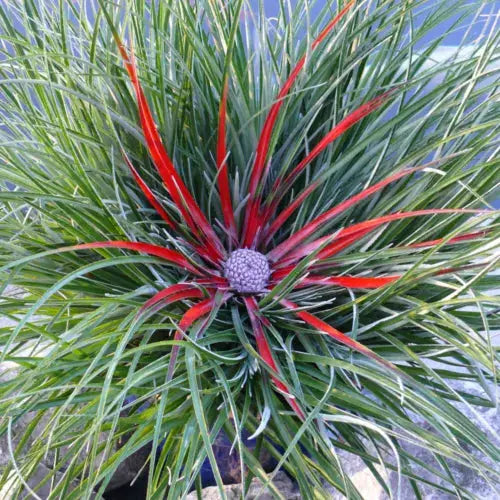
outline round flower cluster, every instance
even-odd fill
[[[225,277],[228,279],[230,286],[240,293],[255,293],[264,291],[268,281],[270,273],[269,265],[266,257],[262,254],[256,251],[248,249],[239,249],[232,252],[225,264]]]

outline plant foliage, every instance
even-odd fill
[[[297,482],[304,498],[322,497],[333,487],[350,498],[362,498],[343,467],[341,450],[359,456],[391,496],[390,472],[409,481],[418,499],[424,484],[463,498],[474,496],[450,471],[452,461],[468,467],[494,486],[499,476],[491,466],[500,456],[486,434],[463,415],[456,405],[495,407],[498,355],[491,334],[499,325],[496,268],[498,260],[498,214],[493,208],[498,179],[498,31],[487,21],[480,38],[471,44],[471,26],[494,7],[447,2],[402,1],[328,2],[278,0],[278,17],[267,18],[263,2],[197,0],[192,2],[78,2],[15,0],[0,10],[0,116],[0,268],[2,291],[21,290],[0,299],[0,314],[11,322],[0,329],[1,367],[16,366],[16,376],[0,386],[0,434],[7,435],[12,460],[0,480],[13,491],[31,490],[27,482],[48,455],[54,464],[40,484],[50,484],[51,498],[80,499],[103,493],[120,464],[137,450],[149,445],[148,498],[181,498],[199,483],[201,465],[208,458],[223,497],[222,481],[211,445],[222,430],[230,437],[245,472],[243,488],[254,475],[273,488],[257,457],[264,447]],[[266,288],[254,294],[236,290],[224,266],[230,254],[241,247],[266,255],[271,271]],[[438,61],[439,49],[454,30],[463,33],[462,45]],[[12,447],[12,425],[28,414],[34,419]],[[256,449],[249,448],[242,436],[250,433],[258,439]],[[427,450],[433,461],[422,462],[414,448]],[[482,391],[465,391],[463,382],[475,382]]]

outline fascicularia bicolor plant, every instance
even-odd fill
[[[139,190],[161,220],[153,243],[141,230],[127,239],[98,228],[108,238],[91,238],[13,260],[2,267],[11,282],[29,289],[28,278],[15,279],[39,260],[67,255],[90,258],[82,251],[118,249],[141,254],[156,292],[123,317],[110,310],[80,309],[78,288],[70,288],[67,308],[51,307],[49,298],[77,277],[84,277],[92,296],[108,264],[95,260],[55,282],[28,309],[26,314],[3,342],[4,359],[23,361],[16,354],[34,313],[50,316],[59,334],[50,336],[51,322],[47,322],[47,340],[55,342],[57,364],[74,362],[78,374],[53,384],[49,367],[25,359],[26,372],[58,392],[65,412],[79,405],[99,422],[73,420],[57,410],[46,428],[89,430],[91,436],[105,430],[112,436],[107,446],[91,440],[89,458],[79,465],[86,438],[54,463],[66,479],[87,477],[74,491],[75,498],[108,481],[119,462],[146,443],[162,452],[151,454],[149,493],[180,498],[194,482],[203,457],[208,456],[217,482],[222,486],[211,444],[221,428],[234,437],[243,466],[263,479],[265,475],[240,439],[243,428],[254,433],[296,479],[305,496],[321,487],[320,479],[353,496],[355,489],[334,459],[337,447],[359,454],[371,468],[379,452],[388,468],[407,475],[418,490],[418,478],[411,470],[412,454],[401,444],[406,440],[431,449],[441,467],[446,459],[461,460],[461,439],[493,457],[493,446],[470,424],[463,421],[448,399],[487,404],[487,399],[459,393],[444,382],[449,370],[429,366],[419,355],[446,363],[447,356],[478,372],[485,381],[496,359],[486,339],[475,333],[477,346],[464,345],[467,317],[453,301],[466,306],[462,294],[494,266],[490,252],[495,230],[493,213],[485,204],[492,175],[483,182],[477,178],[491,168],[485,136],[475,137],[472,130],[492,130],[473,121],[468,144],[461,129],[455,132],[458,144],[443,152],[444,145],[453,144],[453,132],[434,134],[430,146],[401,158],[387,154],[396,130],[390,128],[375,140],[386,141],[368,178],[353,179],[354,190],[336,192],[329,178],[335,170],[321,168],[336,144],[335,159],[349,154],[347,135],[355,139],[360,127],[397,102],[404,102],[413,81],[395,80],[348,111],[334,110],[333,124],[321,134],[312,130],[302,136],[307,144],[287,142],[280,133],[289,107],[316,127],[327,109],[328,90],[313,111],[292,108],[300,80],[317,54],[332,54],[340,40],[352,44],[347,55],[352,57],[363,37],[351,27],[363,6],[347,2],[310,43],[306,52],[291,68],[267,109],[244,173],[234,164],[239,137],[228,126],[232,99],[247,99],[232,71],[241,79],[252,63],[241,73],[240,26],[234,21],[224,41],[225,56],[216,115],[213,187],[208,197],[189,187],[185,167],[196,154],[179,147],[175,163],[163,143],[131,48],[123,43],[105,4],[100,12],[110,27],[135,95],[143,141],[165,194],[155,188],[131,158],[126,144],[117,147]],[[176,14],[188,27],[190,22],[214,24],[239,13],[244,2],[234,1],[217,15],[211,6],[181,8]],[[10,413],[19,401],[18,393],[31,402],[26,408],[37,411],[43,403],[43,392],[28,393],[29,382],[22,378],[7,389]],[[99,331],[101,320],[122,334],[74,345],[78,332]],[[433,204],[439,197],[421,195],[426,177],[437,179],[445,202]],[[412,422],[414,412],[428,421],[433,429],[432,438],[424,437]],[[437,227],[410,225],[411,232],[391,231],[395,224],[430,219]],[[130,289],[119,308],[135,304],[144,289]],[[127,445],[112,453],[110,442],[127,433]],[[86,206],[80,206],[72,224],[85,226]],[[487,326],[492,301],[486,300],[479,313]],[[141,261],[121,257],[108,263],[141,266]],[[199,70],[193,63],[184,83],[189,86]],[[438,131],[448,121],[434,106]],[[189,112],[189,103],[177,105],[176,117]],[[452,478],[429,466],[429,470],[458,487]],[[206,133],[187,121],[199,136],[201,150]],[[411,100],[408,108],[396,107],[412,121]],[[466,458],[472,468],[487,470],[487,466]],[[199,51],[210,29],[191,48]],[[117,190],[123,174],[112,171]],[[54,486],[54,495],[62,493],[64,481]],[[349,82],[335,91],[353,91]],[[155,337],[173,328],[173,337]],[[39,209],[42,215],[56,198]],[[134,394],[134,402],[125,404],[126,397]],[[117,290],[128,281],[118,278]],[[99,38],[96,34],[90,49],[94,50]],[[362,77],[353,69],[353,82]],[[130,280],[143,280],[144,271]],[[473,291],[473,304],[482,303]],[[332,102],[343,102],[341,93]]]

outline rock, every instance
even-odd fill
[[[139,476],[141,476],[147,473],[148,469],[145,465],[149,458],[151,450],[151,446],[147,445],[135,452],[120,464],[106,487],[106,492],[128,485]]]
[[[494,480],[489,484],[485,478],[473,470],[463,465],[447,459],[447,464],[457,484],[467,489],[477,498],[484,500],[498,500],[500,494],[492,488],[496,486]],[[456,408],[483,431],[495,446],[500,446],[500,422],[496,408],[473,407],[474,411],[464,403],[455,403]],[[419,483],[419,487],[425,500],[454,500],[458,497],[454,494],[448,494],[428,485]],[[423,462],[439,470],[443,470],[429,452],[413,445],[405,444],[405,448]],[[468,382],[457,382],[451,385],[456,389],[483,397],[486,396],[476,384]],[[403,477],[400,494],[400,498],[416,498],[408,480]],[[426,479],[431,480],[447,488],[452,489],[444,480],[438,481],[427,471],[415,467],[414,471]],[[483,461],[493,469],[497,470],[498,464],[486,459],[476,450],[469,448],[468,451],[479,460]],[[391,473],[391,486],[396,492],[397,482],[397,474]],[[427,422],[416,420],[422,427],[432,432]],[[491,382],[491,389],[495,394],[496,388]]]
[[[237,446],[232,443],[227,436],[224,431],[221,431],[215,440],[213,447],[214,455],[219,466],[223,484],[235,484],[241,481],[241,477],[240,460]],[[206,458],[201,469],[202,487],[212,486],[216,484],[215,478],[208,458]],[[264,446],[260,452],[259,461],[264,471],[269,472],[273,470],[278,463],[265,448]],[[253,450],[256,445],[256,439],[249,439],[250,434],[245,429],[242,433],[242,440],[244,444],[249,450]]]
[[[31,492],[26,487],[21,494],[16,494],[14,497],[14,493],[10,491],[10,488],[18,482],[18,477],[15,473],[11,473],[7,483],[0,491],[0,498],[3,500],[16,500],[37,498],[32,494],[34,493],[43,500],[47,499],[49,497],[51,490],[51,486],[50,481],[40,485],[40,482],[50,473],[50,469],[41,463],[38,466],[35,472],[27,482]],[[56,473],[53,479],[55,485],[62,477],[62,473]],[[92,500],[97,500],[103,497],[92,496]],[[74,482],[71,487],[76,487],[78,483]]]
[[[145,447],[129,457],[120,465],[107,486],[106,491],[117,488],[131,482],[143,468],[149,456],[151,447]],[[50,470],[54,460],[54,453],[48,453],[41,462],[27,484],[34,489]],[[2,362],[0,366],[0,383],[5,383],[16,377],[20,366],[12,362]],[[15,448],[24,429],[31,421],[32,416],[28,414],[21,417],[12,427],[12,446]],[[0,439],[0,475],[11,460],[8,445],[8,437],[4,434]],[[31,445],[40,434],[49,421],[51,413],[47,412],[42,419],[26,443],[25,449],[29,449]],[[4,292],[3,296],[16,297],[22,297],[26,294],[22,289],[9,285]],[[16,321],[6,318],[0,318],[0,327],[13,326]],[[41,487],[37,494],[43,498],[47,497],[49,485]],[[9,498],[6,487],[0,491],[0,500],[5,500]],[[32,345],[28,344],[22,349],[29,352]],[[43,356],[44,351],[39,349],[37,355]],[[62,474],[56,473],[56,481]],[[16,477],[12,474],[12,482],[16,481]],[[61,448],[60,452],[65,453],[65,448]],[[102,440],[107,439],[103,433]]]
[[[148,458],[150,453],[151,447],[146,446],[129,456],[118,468],[106,488],[108,491],[130,483],[143,470]],[[42,499],[47,498],[50,490],[50,483],[41,486],[39,491],[37,485],[51,471],[54,460],[54,452],[46,454],[28,481],[28,486],[37,492]],[[15,448],[26,427],[31,421],[32,415],[26,414],[16,421],[12,428],[12,447]],[[16,377],[19,367],[16,363],[4,362],[0,364],[0,383],[9,381]],[[0,474],[2,474],[5,468],[11,461],[7,435],[1,435],[0,440]],[[29,449],[33,442],[40,436],[52,416],[50,410],[42,418],[27,441],[24,449]],[[11,473],[11,480],[8,486],[0,490],[0,500],[6,500],[10,498],[8,490],[18,479],[16,475]],[[62,473],[57,472],[55,477],[56,481],[62,477]],[[62,447],[59,454],[64,454],[67,449]],[[106,436],[103,432],[101,440],[106,441]]]
[[[362,498],[373,500],[381,500],[387,498],[382,487],[370,470],[359,457],[346,451],[341,450],[337,450],[337,454],[343,465],[345,473],[350,479],[359,492]],[[346,497],[337,490],[330,486],[328,488],[331,500],[342,500]],[[381,476],[387,478],[384,469],[377,464],[376,467]]]
[[[50,481],[40,485],[40,483],[50,472],[50,464],[53,459],[53,455],[49,455],[44,461],[40,463],[34,473],[27,481],[27,486],[20,495],[16,494],[11,489],[19,485],[19,476],[13,471],[11,471],[7,483],[0,490],[0,499],[5,500],[31,498],[35,498],[29,490],[34,492],[42,499],[48,498],[51,488]],[[29,414],[20,418],[12,427],[12,435],[11,437],[12,447],[15,448],[25,428],[32,421]],[[0,437],[0,474],[4,472],[5,467],[11,462],[11,455],[9,449],[9,440],[7,434]],[[12,362],[4,362],[0,364],[0,383],[9,381],[15,378],[19,368],[17,364]],[[45,425],[51,416],[47,414],[41,421],[32,435],[28,439],[25,450],[29,448],[38,434],[36,430],[41,430]],[[54,485],[62,478],[62,473],[57,472],[54,477]],[[73,487],[78,486],[75,482]]]
[[[359,457],[344,451],[336,450],[345,470],[363,498],[374,500],[388,500],[389,496],[385,492],[371,472]],[[463,465],[452,461],[446,461],[457,484],[467,489],[477,498],[484,500],[498,500],[498,494],[483,476]],[[500,420],[496,409],[474,406],[472,409],[462,402],[454,404],[460,412],[487,434],[493,445],[500,445]],[[412,444],[401,442],[403,448],[422,462],[442,471],[441,467],[429,452]],[[427,484],[418,483],[420,491],[424,500],[453,500],[457,498],[456,494],[449,494]],[[485,397],[476,383],[468,382],[449,383],[455,390]],[[412,471],[419,475],[425,480],[429,480],[449,489],[453,489],[446,481],[440,480],[424,469],[412,464]],[[382,466],[375,465],[378,471],[390,485],[395,498],[398,496],[398,476],[396,472],[390,472],[388,478]],[[402,476],[399,498],[406,500],[412,500],[416,498],[415,494],[408,480]],[[419,415],[414,415],[414,422],[432,434],[433,430]],[[340,500],[345,498],[342,494],[330,487],[331,499]],[[485,460],[478,451],[468,449],[479,460]],[[497,465],[491,461],[485,461],[490,468],[497,469]],[[492,382],[489,391],[495,393],[496,388]],[[387,457],[389,462],[394,462],[391,457]],[[493,479],[490,484],[495,484]]]
[[[297,485],[283,472],[279,471],[274,478],[273,483],[286,500],[300,500],[301,498]],[[269,489],[263,489],[261,481],[254,478],[246,495],[244,500],[272,500],[276,497],[271,493]],[[242,497],[242,491],[240,483],[224,486],[224,491],[228,500],[240,500]],[[203,500],[220,500],[221,497],[216,486],[204,488],[202,495]],[[197,495],[195,491],[187,495],[186,500],[197,500]]]

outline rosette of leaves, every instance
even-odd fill
[[[359,456],[391,495],[389,472],[410,482],[417,498],[424,483],[461,498],[473,495],[452,473],[453,461],[468,467],[493,484],[499,477],[491,465],[500,455],[486,435],[456,408],[456,404],[494,408],[497,356],[491,333],[499,324],[494,271],[497,261],[498,215],[492,207],[498,174],[497,32],[486,16],[493,7],[442,2],[434,8],[425,2],[349,2],[279,1],[277,18],[266,18],[265,2],[229,1],[88,3],[11,1],[0,14],[2,46],[1,73],[0,210],[2,288],[17,286],[24,294],[2,298],[0,312],[12,322],[0,330],[1,362],[15,362],[19,373],[0,388],[1,431],[8,438],[11,463],[0,480],[14,492],[36,493],[28,482],[45,456],[53,463],[41,484],[50,484],[51,498],[88,498],[104,491],[121,462],[146,445],[153,449],[148,462],[148,498],[180,498],[199,484],[202,461],[209,460],[222,496],[222,481],[211,445],[222,430],[230,437],[241,464],[243,488],[254,475],[273,488],[257,457],[264,447],[297,482],[305,499],[323,495],[333,486],[350,498],[361,498],[338,455],[341,449]],[[463,33],[463,43],[449,58],[436,62],[436,52],[457,29]],[[11,427],[26,414],[34,419],[14,444]],[[481,37],[469,46],[473,25],[484,19]],[[242,433],[258,438],[256,450],[247,448]],[[476,382],[483,392],[466,392],[463,382]],[[432,460],[420,461],[414,447],[427,451]]]

